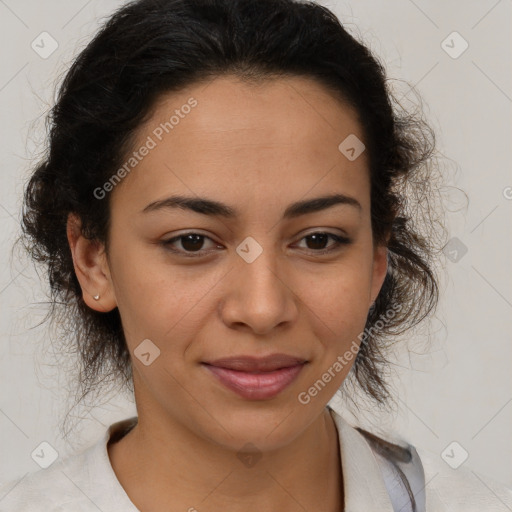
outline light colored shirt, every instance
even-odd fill
[[[135,417],[113,423],[96,443],[79,453],[59,459],[47,468],[28,473],[23,477],[0,486],[0,512],[140,512],[131,501],[114,473],[107,451],[107,444],[111,437],[121,437],[137,422]],[[512,512],[512,489],[470,469],[464,464],[455,470],[438,455],[416,447],[424,473],[424,490],[427,512],[469,512],[475,511]],[[333,409],[329,408],[337,428],[340,448],[346,512],[394,512],[393,505],[388,488],[393,475],[379,462],[379,458],[365,437]]]

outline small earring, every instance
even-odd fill
[[[92,297],[96,300],[99,300],[100,296],[98,295],[96,295]]]

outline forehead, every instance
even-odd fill
[[[191,86],[182,91],[164,94],[157,101],[148,120],[138,129],[134,151],[151,146],[114,191],[113,200],[119,195],[134,206],[144,207],[147,203],[177,192],[189,195],[210,196],[231,203],[238,197],[238,201],[282,201],[289,195],[294,201],[316,187],[322,193],[336,191],[361,195],[368,183],[367,158],[365,152],[352,162],[338,148],[347,137],[364,138],[356,113],[352,108],[335,97],[320,84],[310,78],[290,77],[267,80],[257,84],[244,82],[233,76],[225,76]]]

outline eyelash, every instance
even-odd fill
[[[320,235],[318,234],[326,235],[331,238],[336,242],[329,249],[313,250],[309,250],[312,255],[319,256],[331,253],[341,248],[341,246],[350,244],[352,240],[346,237],[323,231],[318,231],[316,232],[312,232],[300,239],[301,241],[313,235]],[[185,251],[179,250],[169,247],[175,242],[190,235],[194,235],[211,240],[208,236],[193,232],[187,232],[168,240],[164,240],[160,242],[165,249],[184,257],[189,258],[205,257],[204,251],[198,251],[195,253],[188,253]],[[210,250],[205,252],[211,252]]]

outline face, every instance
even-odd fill
[[[109,256],[99,251],[86,268],[80,266],[79,251],[74,250],[75,266],[89,306],[102,312],[118,307],[131,356],[139,420],[173,423],[219,445],[236,449],[250,441],[263,450],[279,447],[293,440],[319,417],[353,365],[355,357],[342,357],[349,351],[356,353],[371,303],[378,294],[386,273],[386,248],[373,245],[370,217],[370,186],[367,155],[338,149],[344,139],[365,141],[356,113],[311,79],[293,77],[252,85],[227,76],[161,97],[150,119],[137,131],[138,162],[112,191]],[[245,366],[245,357],[260,358],[282,353],[290,358],[270,361],[271,366]],[[176,206],[176,195],[196,201]],[[212,364],[217,360],[236,357],[236,362]],[[100,292],[99,302],[90,298]]]

